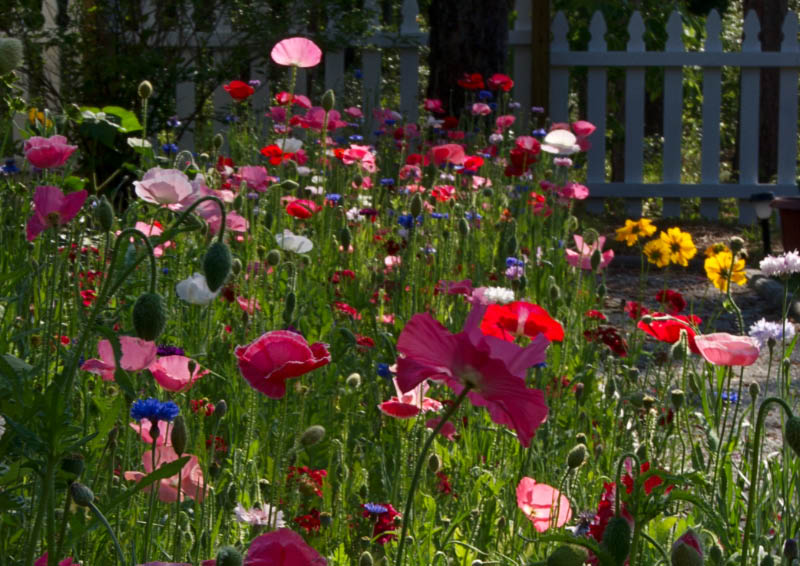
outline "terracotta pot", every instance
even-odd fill
[[[780,197],[772,201],[771,206],[779,210],[781,229],[781,237],[784,251],[800,250],[800,197]]]

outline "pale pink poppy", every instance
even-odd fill
[[[327,124],[325,123],[326,115],[326,111],[321,107],[313,107],[308,110],[304,116],[293,116],[290,122],[291,125],[298,125],[303,128],[308,129],[318,132],[322,131],[323,127],[327,125],[327,132],[330,132],[347,126],[347,123],[342,120],[339,111],[333,110],[327,113]]]
[[[377,167],[375,159],[375,155],[371,151],[369,146],[366,146],[351,144],[351,146],[343,151],[341,159],[346,166],[357,162],[361,168],[369,173],[373,173],[377,171]]]
[[[248,189],[258,192],[264,192],[274,177],[269,176],[265,167],[261,166],[243,166],[239,168],[239,173],[242,182],[246,183]]]
[[[569,500],[556,489],[546,484],[538,483],[530,477],[523,477],[518,484],[516,492],[517,496],[517,504],[520,509],[531,521],[535,530],[542,533],[553,527],[560,527],[567,523],[572,516]]]
[[[400,168],[398,175],[398,178],[401,180],[411,179],[416,180],[420,180],[422,177],[422,171],[420,167],[416,165],[405,165]]]
[[[386,272],[391,271],[395,267],[402,265],[402,260],[401,256],[393,255],[389,255],[384,258],[384,263],[387,269],[385,270]]]
[[[192,455],[189,460],[183,467],[180,473],[158,482],[158,497],[162,502],[171,503],[189,497],[201,503],[204,498],[204,487],[207,491],[209,486],[205,484],[202,469],[196,456]],[[153,464],[153,453],[150,449],[142,455],[142,463],[146,473],[131,471],[124,472],[124,476],[126,480],[138,482],[154,471]],[[156,446],[155,451],[155,461],[156,469],[179,458],[172,446]],[[148,486],[142,491],[149,492],[152,486]],[[178,490],[179,476],[180,478],[180,494]]]
[[[516,119],[514,115],[502,115],[497,117],[495,122],[497,128],[501,131],[506,129],[513,125]]]
[[[77,148],[77,146],[69,145],[66,138],[60,135],[54,135],[48,138],[35,136],[30,138],[25,141],[23,148],[26,157],[31,164],[40,169],[48,169],[62,166]]]
[[[456,427],[452,422],[448,421],[442,427],[439,432],[443,436],[447,439],[451,441],[456,441]],[[434,418],[427,420],[425,424],[426,428],[433,430],[437,427],[441,420],[440,418]]]
[[[344,113],[354,119],[363,118],[363,113],[361,109],[357,107],[352,106],[345,109]]]
[[[134,372],[147,368],[155,359],[157,352],[157,348],[154,342],[147,341],[131,336],[119,336],[122,357],[120,361],[121,369]],[[81,370],[101,376],[105,381],[114,381],[114,375],[116,367],[112,345],[109,340],[100,340],[98,344],[99,359],[89,359],[82,364]]]
[[[706,361],[714,365],[731,366],[748,366],[753,364],[759,356],[759,342],[754,338],[747,336],[738,336],[725,333],[714,333],[703,335],[695,335],[695,344],[701,355]]]
[[[233,210],[226,213],[226,230],[239,233],[246,233],[249,228],[249,224],[248,220]],[[210,234],[214,235],[220,230],[221,222],[221,216],[218,214],[212,214],[208,216],[203,215],[208,223]]]
[[[161,357],[155,360],[148,368],[152,374],[155,380],[160,386],[169,391],[176,392],[186,391],[200,378],[209,373],[209,370],[204,369],[197,364],[190,358],[180,355],[170,355]]]
[[[312,41],[306,38],[300,37],[294,37],[283,39],[274,46],[271,52],[271,59],[277,64],[284,66],[294,66],[304,68],[316,66],[321,61],[322,53],[319,47]]]
[[[446,112],[440,99],[425,99],[424,104],[424,110],[435,113],[442,114]]]
[[[262,309],[259,301],[255,298],[251,298],[249,299],[243,296],[238,296],[236,300],[240,308],[247,313],[252,316],[256,310],[261,311]]]
[[[138,422],[130,422],[129,425],[140,437],[142,441],[149,445],[153,445],[153,439],[151,433],[152,424],[149,419],[143,418]],[[160,446],[171,446],[170,429],[171,423],[160,419],[157,423],[159,434],[156,440],[156,444]]]
[[[576,183],[568,183],[567,185],[557,188],[556,191],[559,197],[559,201],[563,204],[568,204],[570,200],[585,200],[589,195],[589,189],[584,185]]]
[[[254,539],[247,552],[244,562],[244,566],[326,566],[327,562],[319,553],[306,543],[298,533],[286,528],[285,528],[263,534]]]
[[[442,166],[448,163],[455,165],[462,165],[466,159],[466,155],[463,146],[456,144],[445,144],[436,146],[431,149],[431,154],[433,162],[438,166]]]
[[[471,108],[471,112],[473,116],[486,116],[491,114],[492,110],[487,104],[483,103],[474,103]]]
[[[33,215],[29,218],[26,228],[27,240],[32,241],[42,232],[49,227],[63,226],[70,222],[78,213],[87,199],[88,194],[86,189],[65,195],[60,188],[53,186],[37,186],[33,197],[34,209]]]
[[[135,229],[140,231],[149,238],[160,236],[163,231],[163,227],[160,222],[156,221],[151,223],[145,222],[137,221],[134,226]],[[165,249],[174,246],[174,242],[170,241],[166,241],[154,247],[153,251],[156,258],[162,257]],[[131,236],[130,241],[132,243],[136,243],[136,239]],[[117,231],[116,233],[118,236],[121,231]]]
[[[608,266],[614,257],[614,250],[602,251],[606,238],[603,236],[598,237],[592,245],[586,244],[582,236],[575,234],[573,237],[576,245],[577,251],[566,249],[565,252],[567,261],[571,266],[586,270],[592,270],[591,259],[595,252],[599,250],[601,253],[601,260],[598,266],[600,270]]]
[[[292,94],[286,91],[282,91],[275,95],[275,99],[277,103],[284,106],[290,103],[305,109],[311,108],[312,104],[310,100],[307,96],[300,94]]]
[[[429,388],[428,382],[423,382],[418,386],[406,393],[402,392],[397,383],[396,376],[393,381],[397,395],[378,405],[379,410],[385,414],[392,417],[403,419],[411,418],[421,413],[441,410],[442,404],[436,400],[424,396]]]
[[[140,181],[134,181],[135,193],[145,202],[161,205],[174,205],[189,197],[194,191],[193,187],[185,173],[176,169],[164,169],[157,166],[148,170]]]

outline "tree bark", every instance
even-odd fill
[[[507,0],[432,0],[429,8],[430,34],[430,76],[427,93],[429,98],[439,98],[450,114],[459,114],[466,101],[464,89],[457,85],[457,81],[466,73],[481,73],[485,79],[495,73],[505,73],[508,36],[509,5]]]

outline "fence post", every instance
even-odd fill
[[[641,183],[643,176],[644,100],[645,80],[645,70],[641,67],[631,67],[626,70],[625,91],[625,136],[624,179],[626,183]],[[645,29],[640,11],[634,11],[628,24],[629,40],[627,46],[627,52],[645,52],[643,37]],[[636,217],[641,215],[642,205],[640,197],[635,199],[626,199],[626,212],[629,216]]]
[[[702,183],[706,185],[719,185],[720,133],[721,93],[721,67],[704,67],[703,72],[702,143],[702,154],[701,177]],[[707,53],[722,53],[722,47],[720,39],[721,27],[720,15],[713,8],[706,19],[706,38],[704,48]],[[719,205],[718,199],[701,199],[700,210],[701,216],[712,219],[718,219]]]
[[[681,145],[682,135],[682,86],[683,72],[682,67],[665,67],[664,72],[663,155],[662,161],[663,173],[663,182],[680,184],[681,180],[682,162]],[[667,23],[667,29],[668,37],[665,48],[666,52],[684,52],[682,19],[677,11],[673,11]],[[662,213],[663,217],[680,217],[680,199],[664,197]]]
[[[416,37],[420,30],[417,20],[419,9],[417,0],[404,0],[402,7],[402,22],[400,28],[401,41],[403,41],[399,50],[400,68],[400,111],[408,122],[417,122],[419,103],[418,97],[419,77],[419,47],[416,42]]]
[[[553,122],[566,122],[569,118],[568,96],[569,92],[569,69],[565,67],[551,67],[549,104],[548,113]],[[559,10],[554,19],[552,25],[553,39],[551,43],[551,53],[558,52],[569,52],[567,34],[569,29],[567,19],[563,12]]]
[[[739,179],[739,184],[758,184],[759,126],[760,68],[741,68],[741,76],[740,110],[739,115],[740,124]],[[761,48],[759,38],[760,24],[755,10],[750,10],[746,16],[743,27],[744,37],[742,44],[742,52],[760,52]],[[754,209],[747,201],[739,200],[739,222],[747,225],[755,219]]]
[[[337,49],[324,50],[324,86],[326,90],[331,89],[338,95],[344,95],[345,55],[345,51],[337,41]],[[328,39],[334,42],[336,36],[339,32],[339,19],[338,14],[335,9],[329,11],[328,17],[329,23],[329,30]]]
[[[796,184],[797,153],[798,148],[797,139],[797,119],[781,119],[778,126],[778,165],[777,180],[778,184]],[[780,85],[779,116],[796,117],[798,112],[798,70],[794,68],[781,68],[780,73]],[[798,16],[793,12],[788,12],[784,18],[783,27],[783,39],[780,52],[789,53],[798,53]]]
[[[513,45],[513,64],[514,100],[521,104],[519,131],[525,131],[529,129],[530,119],[532,84],[531,70],[532,66],[532,47],[530,41],[524,44]],[[515,10],[517,14],[514,26],[514,31],[524,33],[532,34],[531,0],[516,0]]]
[[[587,101],[587,119],[598,128],[591,137],[591,147],[588,151],[587,160],[587,183],[605,183],[606,134],[607,90],[607,71],[605,67],[589,67],[587,75],[587,92],[591,93]],[[593,15],[590,26],[591,39],[588,46],[588,51],[592,53],[603,53],[607,51],[605,36],[607,29],[602,13],[598,10]],[[593,213],[602,214],[604,209],[604,200],[590,198],[586,205],[587,210]]]
[[[362,93],[363,101],[362,106],[364,114],[366,136],[370,138],[374,136],[375,122],[372,110],[380,105],[381,58],[381,52],[373,45],[366,45],[362,52]],[[365,0],[364,9],[369,12],[370,23],[369,28],[375,30],[379,28],[378,7],[376,0]]]

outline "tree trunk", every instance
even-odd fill
[[[777,169],[777,137],[779,118],[779,69],[762,69],[760,75],[759,134],[759,181],[768,182],[775,176]],[[761,24],[761,31],[760,38],[763,51],[779,51],[782,38],[782,24],[788,9],[787,0],[743,0],[743,16],[751,9],[755,10]],[[737,140],[737,155],[738,153],[738,138]]]
[[[509,6],[507,0],[486,1],[482,0],[432,0],[429,8],[430,34],[430,78],[428,86],[428,98],[439,98],[450,114],[459,114],[465,103],[465,90],[457,85],[457,81],[466,73],[481,73],[485,79],[495,73],[505,73],[508,34]]]

